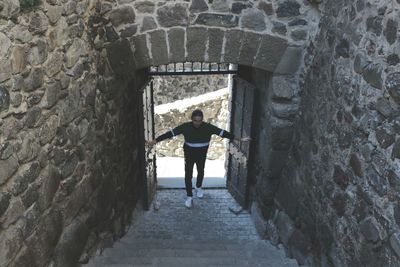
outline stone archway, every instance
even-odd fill
[[[293,136],[293,123],[300,102],[298,76],[302,71],[304,51],[315,31],[316,15],[312,7],[292,1],[287,1],[280,3],[271,3],[264,1],[248,3],[225,1],[208,4],[203,0],[196,0],[189,3],[182,1],[169,3],[161,1],[156,3],[149,1],[139,1],[111,7],[109,3],[103,5],[101,9],[108,10],[104,16],[110,20],[104,31],[113,33],[114,38],[107,50],[117,51],[117,56],[108,53],[109,60],[115,72],[119,72],[131,69],[134,63],[136,69],[144,69],[154,66],[186,62],[204,62],[231,63],[265,72],[268,77],[261,89],[269,92],[267,97],[263,99],[267,108],[262,111],[268,115],[268,129],[264,131],[263,137],[269,140],[269,157],[262,165],[269,167],[261,168],[262,176],[278,178],[283,167]]]

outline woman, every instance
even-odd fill
[[[193,203],[192,182],[192,177],[194,164],[196,164],[198,173],[195,190],[197,197],[202,198],[204,195],[202,188],[201,189],[204,176],[204,170],[207,153],[211,139],[211,135],[215,134],[221,137],[231,139],[229,140],[250,141],[252,138],[246,137],[237,140],[233,134],[216,126],[206,122],[203,122],[203,112],[197,108],[192,113],[190,122],[186,122],[159,136],[154,140],[147,141],[146,143],[151,146],[161,141],[171,138],[180,134],[184,135],[185,142],[183,147],[185,160],[185,185],[187,196],[185,203],[186,208],[191,208]]]

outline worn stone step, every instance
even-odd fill
[[[127,265],[127,266],[131,265],[135,266],[140,265],[149,265],[153,264],[153,266],[186,266],[260,266],[283,267],[297,267],[298,265],[290,261],[286,261],[281,258],[247,259],[236,258],[226,257],[214,257],[210,258],[206,257],[202,258],[184,257],[159,257],[151,258],[125,257],[120,259],[116,258],[105,258],[101,261],[97,261],[91,266],[113,266],[119,264],[123,266]]]

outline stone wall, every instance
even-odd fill
[[[0,16],[0,266],[75,266],[79,260],[84,261],[99,248],[106,246],[123,234],[138,199],[142,183],[138,158],[139,145],[142,141],[137,125],[140,125],[140,106],[141,96],[138,90],[147,77],[144,73],[135,73],[130,44],[122,41],[110,45],[94,47],[94,32],[100,32],[104,27],[97,13],[99,5],[96,1],[52,1],[48,0],[29,10],[20,10],[19,1],[1,1]]]
[[[211,123],[223,129],[229,130],[228,126],[229,112],[228,108],[229,94],[228,88],[225,88],[212,93],[207,94],[192,98],[174,102],[169,104],[159,106],[155,108],[155,128],[157,136],[185,122],[190,121],[191,114],[194,109],[201,109],[204,114],[204,121]],[[175,138],[163,141],[157,144],[157,156],[162,157],[183,157],[183,144],[184,140],[183,136],[177,136]],[[226,141],[219,137],[213,135],[208,153],[206,158],[213,160],[217,159],[224,160],[226,151]]]
[[[228,86],[229,75],[179,75],[175,76],[156,76],[153,78],[154,84],[154,102],[156,106],[158,105],[170,103],[175,101],[197,96],[214,91],[225,88]]]
[[[269,212],[269,235],[271,239],[283,242],[290,255],[296,257],[301,263],[319,266],[400,266],[400,222],[399,218],[400,174],[400,133],[399,129],[400,81],[400,48],[399,19],[400,1],[329,1],[320,6],[322,16],[318,36],[308,49],[306,59],[307,65],[301,85],[302,99],[294,136],[295,140],[282,176],[277,180],[270,179],[264,190],[271,192],[270,199],[278,208],[263,209]]]

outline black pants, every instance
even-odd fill
[[[201,187],[203,182],[204,174],[204,170],[207,152],[208,150],[208,146],[199,148],[188,147],[185,143],[184,147],[185,167],[185,185],[187,196],[193,196],[192,189],[192,185],[193,167],[196,162],[197,171],[198,175],[197,176],[196,187]]]

